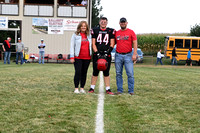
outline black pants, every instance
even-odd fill
[[[75,88],[78,88],[80,82],[80,87],[83,88],[84,88],[86,81],[87,73],[90,62],[90,60],[79,59],[75,59],[74,66],[75,70],[75,74],[74,79]]]
[[[187,65],[190,65],[192,61],[191,58],[186,60]]]
[[[97,68],[97,62],[98,58],[96,54],[93,54],[93,76],[98,76],[99,72],[99,70]],[[103,74],[105,77],[109,76],[110,67],[111,63],[111,56],[110,53],[106,59],[108,63],[108,66],[106,70],[104,72],[103,70]]]

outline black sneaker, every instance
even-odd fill
[[[110,89],[105,91],[107,92],[106,93],[111,95],[115,95],[114,94]]]
[[[87,92],[90,93],[94,93],[94,89],[90,88],[91,89]]]

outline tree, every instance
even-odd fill
[[[100,13],[102,10],[102,6],[100,6],[100,1],[102,0],[92,0],[92,27],[96,27],[98,25],[100,16],[101,16]]]
[[[195,36],[200,37],[200,25],[196,24],[194,25],[196,26],[191,27],[190,31],[190,35],[193,36]]]

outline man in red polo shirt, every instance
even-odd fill
[[[128,22],[127,22],[126,18],[121,18],[119,23],[121,28],[118,32],[117,30],[115,37],[117,46],[116,45],[115,63],[116,73],[117,91],[116,95],[123,93],[123,79],[122,75],[123,69],[123,64],[125,67],[126,72],[128,79],[128,92],[130,95],[134,95],[134,78],[133,65],[133,61],[136,61],[137,49],[137,39],[136,35],[133,30],[132,30],[128,28],[127,27]],[[132,53],[132,48],[134,48],[134,53]]]

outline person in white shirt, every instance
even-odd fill
[[[44,61],[45,49],[46,46],[43,39],[41,39],[41,43],[39,45],[38,43],[39,53],[39,64],[41,64],[41,57],[42,59],[42,64],[44,64]]]
[[[87,1],[85,0],[84,0],[80,3],[83,5],[87,5]]]
[[[157,54],[157,60],[156,65],[157,65],[159,61],[161,65],[163,65],[162,60],[162,59],[164,56],[165,55],[161,54],[161,49],[160,49]]]

